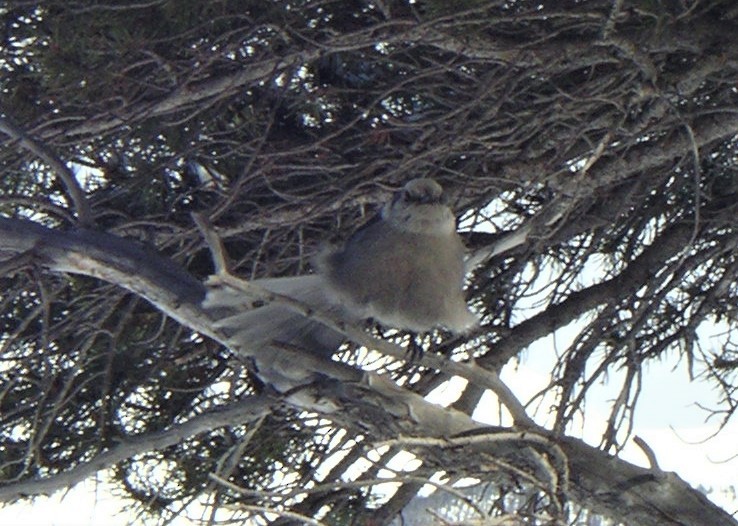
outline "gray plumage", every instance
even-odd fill
[[[456,230],[454,214],[442,201],[442,188],[433,179],[413,179],[383,208],[379,219],[358,230],[346,243],[342,249],[325,253],[318,261],[318,270],[344,306],[361,318],[374,318],[387,326],[422,332],[441,326],[458,333],[466,331],[477,322],[476,316],[468,310],[463,295],[464,265],[464,247]]]
[[[420,332],[442,327],[457,333],[465,332],[477,324],[477,317],[468,308],[463,297],[464,247],[456,231],[454,214],[442,201],[442,188],[433,179],[413,179],[385,206],[377,218],[355,232],[342,247],[324,250],[316,259],[317,274],[287,278],[262,279],[254,282],[265,289],[294,298],[318,311],[351,323],[373,318],[386,326]],[[337,350],[343,339],[341,334],[279,302],[251,309],[250,301],[234,290],[220,287],[209,291],[203,306],[220,309],[226,314],[217,325],[232,334],[245,346],[262,347],[275,342],[303,348],[327,357]]]

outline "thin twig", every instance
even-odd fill
[[[212,256],[215,269],[215,274],[220,275],[225,275],[230,274],[230,264],[224,246],[220,237],[216,233],[214,228],[208,219],[203,215],[199,213],[192,213],[191,215],[197,226],[201,232],[210,251]]]
[[[84,192],[71,169],[47,146],[33,139],[7,117],[0,116],[0,130],[51,167],[66,187],[67,191],[75,206],[79,225],[85,227],[91,226],[93,222],[92,213]]]
[[[663,474],[663,471],[660,467],[657,460],[656,455],[652,448],[647,444],[645,440],[638,436],[634,436],[633,440],[639,447],[643,452],[647,458],[650,468],[655,472],[659,474]]]

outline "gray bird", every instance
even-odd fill
[[[464,264],[464,247],[457,232],[453,213],[443,201],[442,187],[432,179],[422,178],[409,181],[382,209],[376,218],[359,229],[339,248],[326,249],[315,259],[317,273],[303,276],[255,280],[255,284],[274,292],[294,298],[320,312],[350,323],[357,323],[372,318],[387,327],[423,332],[442,327],[457,333],[466,332],[478,323],[478,317],[468,309],[463,296]],[[336,351],[344,339],[342,334],[282,304],[274,303],[250,309],[246,300],[232,289],[218,288],[210,291],[204,303],[205,308],[235,308],[243,312],[222,318],[217,325],[246,346],[284,345],[297,346],[327,358]]]
[[[340,250],[325,252],[317,261],[318,271],[325,279],[333,297],[354,316],[360,318],[373,318],[386,326],[422,332],[441,326],[458,333],[465,332],[477,323],[477,318],[468,308],[463,297],[464,263],[464,247],[457,232],[453,212],[443,203],[443,189],[434,179],[413,179],[386,204],[376,219],[355,232]]]

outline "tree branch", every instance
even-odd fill
[[[620,299],[629,296],[646,282],[651,274],[652,269],[659,268],[660,264],[681,252],[691,237],[693,228],[690,224],[682,223],[668,228],[618,275],[610,279],[573,293],[565,300],[520,323],[512,329],[511,334],[493,345],[489,353],[478,360],[484,367],[494,369],[502,365],[521,350],[540,338],[568,324],[590,310],[604,304],[616,302]]]
[[[69,488],[100,471],[109,468],[122,461],[143,453],[162,449],[180,442],[198,434],[224,426],[239,425],[259,418],[269,413],[272,407],[279,401],[267,396],[254,396],[223,409],[195,416],[186,422],[158,432],[141,435],[121,443],[96,456],[92,460],[78,465],[74,468],[45,478],[23,481],[0,486],[0,502],[10,502],[24,497],[36,495],[48,495],[56,491]]]
[[[0,116],[0,130],[44,162],[53,170],[62,181],[77,211],[79,225],[83,227],[90,227],[93,221],[90,207],[83,191],[71,169],[47,146],[36,141],[29,136],[7,117]]]

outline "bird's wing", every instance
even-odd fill
[[[219,286],[208,290],[203,306],[219,314],[217,328],[224,331],[246,348],[285,344],[303,349],[320,356],[329,357],[336,351],[344,339],[342,334],[307,316],[296,308],[287,305],[279,300],[254,307],[254,298],[249,297],[241,291],[225,286]],[[313,311],[350,322],[357,321],[349,319],[345,309],[331,300],[327,292],[324,279],[318,274],[292,277],[263,279],[255,280],[252,284],[267,290],[296,300]]]

